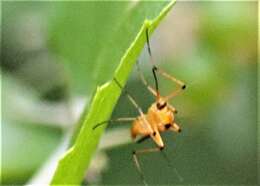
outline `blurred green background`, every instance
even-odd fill
[[[181,95],[175,98],[171,102],[179,112],[175,118],[184,131],[180,134],[166,133],[162,135],[166,145],[165,151],[174,167],[170,167],[161,154],[157,153],[141,156],[140,160],[146,181],[150,184],[257,184],[257,178],[257,58],[257,2],[178,2],[159,26],[151,38],[152,52],[157,65],[187,83],[187,90]],[[99,57],[117,49],[117,44],[128,46],[126,41],[109,41],[116,34],[124,34],[123,30],[117,31],[110,23],[106,23],[103,18],[113,19],[115,24],[121,21],[121,16],[114,17],[108,11],[127,11],[131,3],[122,5],[116,2],[99,3],[101,8],[96,10],[95,2],[68,3],[16,2],[3,2],[2,7],[1,75],[2,81],[2,184],[24,184],[32,179],[46,161],[63,142],[81,113],[84,104],[88,103],[95,87],[109,79],[117,64],[120,54],[114,55],[115,63],[101,63]],[[138,184],[142,183],[132,161],[131,150],[155,146],[151,140],[140,144],[129,143],[103,151],[101,158],[96,161],[88,176],[86,183],[107,184]],[[134,96],[141,107],[146,110],[154,99],[145,88],[134,70],[126,88]],[[127,100],[126,96],[122,94],[112,118],[136,116],[138,113]],[[139,59],[147,80],[153,85],[153,80],[146,47]],[[160,77],[159,86],[162,94],[166,95],[175,88],[174,84]],[[121,128],[129,128],[131,125],[110,125],[107,132]],[[93,12],[76,11],[74,10],[90,6],[94,8]],[[103,43],[95,42],[104,40],[111,44],[111,48],[102,48]],[[88,43],[95,53],[88,51],[82,43]],[[174,170],[176,167],[184,182],[180,182]],[[80,26],[85,23],[91,24],[91,31]],[[68,45],[60,45],[64,39]],[[102,7],[106,7],[106,12],[102,12]],[[104,35],[104,29],[108,34]]]

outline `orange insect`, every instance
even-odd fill
[[[141,72],[137,61],[137,69],[139,73],[141,79],[143,83],[147,88],[156,98],[155,102],[149,108],[145,115],[142,110],[131,95],[126,91],[125,92],[128,98],[138,111],[140,115],[138,117],[130,118],[120,118],[114,119],[97,124],[94,129],[99,126],[105,123],[110,122],[127,122],[132,121],[131,135],[134,140],[137,136],[141,137],[135,142],[139,143],[147,139],[151,138],[155,143],[157,147],[153,148],[138,150],[133,151],[133,159],[136,166],[143,180],[144,184],[146,184],[137,156],[137,155],[145,153],[160,151],[164,150],[164,144],[162,139],[160,133],[167,131],[181,132],[181,128],[175,121],[175,115],[177,111],[169,102],[169,100],[178,95],[186,88],[186,85],[181,81],[170,75],[164,71],[155,66],[152,58],[150,46],[148,28],[146,34],[148,52],[150,57],[150,61],[153,66],[152,70],[155,82],[155,89],[150,86],[145,79]],[[157,73],[170,80],[177,84],[178,88],[168,95],[166,96],[161,96],[159,92]],[[124,89],[115,77],[114,79],[115,83],[117,84],[120,89]]]

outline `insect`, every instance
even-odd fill
[[[149,85],[141,71],[137,61],[137,68],[140,78],[142,82],[147,88],[151,94],[155,97],[155,102],[151,104],[146,114],[143,111],[132,96],[125,90],[126,95],[130,101],[139,112],[139,116],[131,118],[120,118],[114,119],[97,124],[93,129],[94,129],[103,124],[109,122],[132,122],[131,133],[132,138],[138,143],[150,138],[155,142],[156,146],[155,148],[142,149],[133,151],[133,160],[138,170],[145,185],[146,184],[141,168],[138,158],[139,155],[152,152],[159,152],[163,150],[165,146],[162,139],[160,133],[167,131],[173,131],[179,133],[181,132],[181,128],[175,121],[175,115],[177,112],[176,108],[172,106],[169,102],[169,100],[180,94],[187,86],[181,81],[170,75],[163,70],[157,67],[154,62],[152,56],[150,45],[149,36],[149,31],[150,30],[146,29],[146,33],[147,47],[151,64],[152,64],[152,71],[155,83],[155,89]],[[177,89],[173,91],[167,96],[162,96],[159,91],[158,80],[157,76],[158,74],[162,75],[164,78],[168,79],[177,84]],[[120,89],[123,89],[119,81],[114,77],[114,81]],[[136,140],[137,136],[140,139]]]

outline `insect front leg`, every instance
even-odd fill
[[[157,73],[158,73],[167,79],[171,80],[172,82],[176,83],[178,88],[171,93],[169,95],[165,96],[166,101],[167,101],[183,92],[186,88],[186,84],[183,82],[179,80],[173,76],[169,74],[163,70],[155,66],[154,65],[153,70],[153,71],[155,78]],[[156,81],[158,80],[156,79],[155,79]]]

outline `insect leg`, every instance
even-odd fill
[[[176,83],[178,87],[178,88],[171,93],[169,95],[165,96],[165,98],[167,101],[183,92],[183,91],[186,87],[185,83],[184,83],[176,78],[174,76],[170,75],[163,70],[158,68],[159,67],[155,67],[152,69],[156,70],[154,72],[156,73],[157,72],[161,75],[167,79],[168,79]]]
[[[137,118],[128,118],[124,117],[126,118],[121,118],[113,119],[101,122],[97,124],[93,127],[93,130],[102,125],[107,123],[114,122],[128,122],[133,121]]]
[[[150,136],[148,135],[146,136],[144,136],[137,140],[136,143],[141,143],[146,140],[150,138]]]
[[[128,91],[125,90],[125,92],[130,102],[131,102],[141,115],[143,114],[142,110],[138,105],[134,99],[128,92]],[[114,78],[114,80],[116,83],[120,88],[121,89],[123,90],[123,88],[116,78]]]
[[[152,133],[152,131],[153,131],[146,118],[142,110],[131,95],[128,93],[129,92],[125,90],[125,92],[129,100],[134,106],[138,111],[140,115],[144,122],[142,122],[142,126],[146,129],[149,130],[150,133]],[[120,89],[124,89],[123,88],[116,78],[115,77],[113,78],[116,83],[119,87]]]
[[[138,171],[145,186],[146,185],[147,185],[146,181],[145,180],[144,175],[141,168],[137,155],[140,154],[148,153],[152,152],[156,152],[161,151],[162,148],[157,147],[155,148],[143,149],[141,150],[133,151],[133,160]]]
[[[172,164],[172,163],[163,150],[165,148],[155,147],[157,148],[142,149],[144,150],[133,151],[133,159],[137,169],[138,169],[139,172],[144,183],[146,183],[144,179],[144,177],[143,173],[141,169],[140,163],[139,163],[137,155],[140,154],[148,153],[153,152],[161,152],[163,156],[168,163],[168,165],[172,168],[174,168],[174,171],[180,182],[184,181],[183,180],[183,177],[181,176],[177,170]]]
[[[164,71],[165,70],[159,69],[157,66],[156,72],[157,70],[159,74],[160,74],[166,78],[176,83],[179,87],[180,88],[184,90],[186,87],[185,83],[179,80],[173,76]]]
[[[139,76],[142,82],[151,93],[155,96],[157,96],[157,94],[156,90],[155,90],[149,85],[144,76],[139,66],[139,61],[137,61],[136,65]]]

